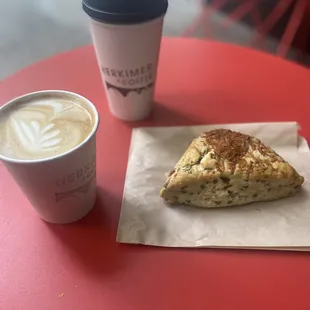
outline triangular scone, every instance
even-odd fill
[[[245,204],[257,201],[270,201],[293,195],[301,188],[304,178],[298,174],[292,166],[270,148],[266,146],[259,140],[250,136],[224,129],[219,129],[203,133],[192,142],[169,176],[160,193],[161,197],[170,203],[191,205],[206,208],[213,208]]]

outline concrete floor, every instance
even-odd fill
[[[81,5],[81,0],[13,0],[9,1],[0,1],[0,80],[10,75],[24,67],[57,53],[68,50],[91,43],[91,38],[88,30],[87,17],[82,10]],[[195,0],[169,0],[170,4],[169,10],[165,20],[164,35],[169,36],[178,36],[191,22],[200,11]],[[235,42],[246,46],[250,40],[252,33],[250,29],[241,24],[236,24],[228,31],[224,30],[219,27],[219,21],[227,17],[216,12],[209,21],[211,27],[212,27],[213,39]],[[269,39],[266,46],[268,51],[272,52],[277,44],[274,40]],[[195,36],[202,37],[198,30]]]

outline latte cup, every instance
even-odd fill
[[[55,95],[58,98],[64,97],[71,98],[73,102],[81,102],[93,117],[93,122],[88,134],[83,141],[61,154],[51,157],[35,159],[23,159],[5,156],[0,152],[0,159],[21,189],[33,207],[44,221],[51,223],[63,224],[73,222],[82,218],[92,209],[96,199],[96,134],[99,123],[99,118],[98,113],[94,105],[87,99],[77,94],[68,91],[50,90],[31,93],[12,100],[0,108],[0,115],[11,109],[23,102],[30,100],[34,100],[48,96],[52,99]],[[54,133],[50,133],[51,138]]]

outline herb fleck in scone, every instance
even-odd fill
[[[169,203],[176,204],[184,204],[206,208],[212,208],[239,205],[260,201],[270,201],[294,195],[301,187],[305,179],[298,174],[292,166],[270,148],[254,137],[224,129],[218,129],[203,133],[193,141],[171,173],[160,192],[161,197]]]

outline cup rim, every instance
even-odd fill
[[[39,91],[31,92],[17,97],[9,101],[0,107],[0,113],[6,108],[11,105],[15,104],[19,101],[23,99],[27,98],[31,99],[31,97],[42,95],[67,95],[75,97],[80,99],[87,103],[93,113],[95,122],[93,127],[87,138],[73,148],[63,153],[53,156],[45,158],[37,159],[23,159],[11,158],[4,155],[0,154],[0,161],[11,163],[22,164],[34,164],[43,163],[60,159],[74,152],[79,149],[89,141],[96,133],[98,129],[100,121],[99,115],[98,111],[95,106],[90,100],[79,94],[70,91],[64,90],[41,90]]]

